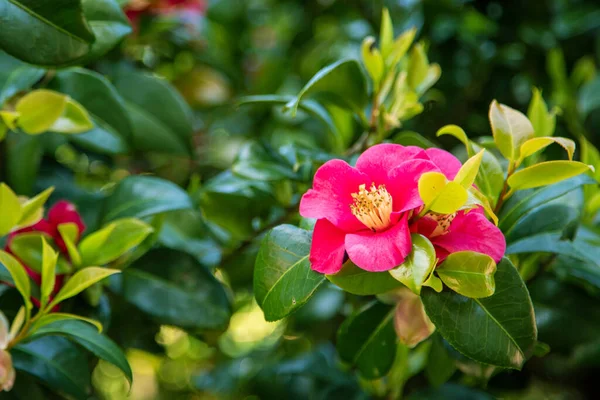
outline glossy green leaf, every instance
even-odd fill
[[[556,143],[563,147],[567,152],[569,160],[572,160],[573,154],[575,150],[575,142],[570,139],[565,138],[561,137],[535,137],[537,138],[530,139],[521,145],[521,153],[520,157],[523,159],[543,149],[553,143]]]
[[[54,132],[69,134],[79,134],[90,130],[94,128],[94,125],[90,118],[90,116],[85,109],[78,103],[72,99],[68,98],[63,114],[57,119],[49,129]]]
[[[557,160],[558,161],[550,161],[539,163],[523,169],[519,170],[509,177],[507,182],[513,190],[520,190],[539,187],[553,184],[591,170],[590,166],[581,162]]]
[[[38,89],[30,92],[19,100],[15,106],[15,110],[20,113],[19,126],[23,131],[29,134],[40,134],[49,130],[64,112],[68,101],[68,97],[62,94],[52,91],[44,89]]]
[[[122,350],[111,340],[106,336],[100,334],[96,328],[85,322],[73,319],[58,320],[48,324],[38,327],[33,335],[32,340],[48,335],[58,335],[65,336],[76,343],[80,345],[98,357],[118,367],[125,375],[131,383],[133,377],[132,370]]]
[[[78,320],[86,323],[91,325],[95,327],[98,333],[102,333],[103,329],[102,325],[99,321],[81,316],[73,314],[57,312],[53,312],[48,314],[44,315],[40,318],[33,324],[31,329],[31,333],[35,333],[36,330],[46,325],[60,321],[71,320]]]
[[[422,299],[427,313],[442,336],[455,348],[468,357],[479,362],[506,368],[520,369],[533,350],[537,337],[537,332],[533,307],[527,289],[518,272],[508,259],[504,258],[498,265],[495,276],[496,288],[495,294],[489,297],[478,299],[470,299],[451,291],[444,291],[440,293],[427,289],[422,292]],[[484,347],[481,341],[482,336],[486,338]]]
[[[504,183],[504,171],[496,156],[490,151],[485,151],[481,163],[479,172],[475,180],[475,184],[483,194],[487,196],[492,205],[495,205],[503,187]],[[479,151],[479,146],[472,144],[474,151]]]
[[[452,181],[448,182],[444,174],[437,172],[426,172],[419,177],[418,186],[419,194],[424,203],[426,208],[434,212],[445,214],[450,214],[455,212],[465,204],[468,198],[468,194],[466,189],[458,183]]]
[[[444,135],[450,135],[456,138],[464,144],[466,149],[469,156],[472,157],[474,154],[471,144],[464,130],[460,127],[456,125],[446,125],[438,130],[436,133],[437,137]]]
[[[249,179],[264,181],[278,181],[286,179],[292,179],[296,178],[296,175],[289,166],[282,165],[275,162],[271,162],[256,160],[246,160],[235,163],[232,167],[232,172],[239,176]]]
[[[6,235],[8,233],[17,225],[21,218],[22,212],[20,201],[11,188],[4,183],[0,183],[0,236]]]
[[[396,353],[395,349],[397,340],[393,325],[394,308],[379,302],[372,302],[345,320],[338,330],[337,339],[337,350],[342,360],[357,367],[363,377],[370,379],[376,379],[386,375],[392,366]]]
[[[27,273],[22,265],[10,254],[4,251],[0,250],[0,263],[7,269],[11,276],[15,286],[23,298],[25,306],[29,309],[33,307],[30,299],[31,295],[31,284]]]
[[[432,344],[428,358],[427,365],[425,369],[425,374],[429,382],[432,386],[437,387],[447,382],[456,370],[456,364],[455,359],[451,356],[446,348],[440,335],[437,334],[432,337]]]
[[[40,300],[41,304],[41,308],[44,308],[47,303],[50,296],[54,290],[56,279],[56,265],[58,257],[58,253],[42,238],[42,264],[41,273],[42,279],[40,292],[41,296]]]
[[[42,242],[44,238],[50,239],[46,233],[38,232],[26,232],[18,235],[12,239],[10,248],[12,253],[30,268],[34,271],[41,273],[42,269],[43,255],[43,244]],[[57,274],[63,274],[71,271],[70,265],[63,259],[59,259],[57,266]]]
[[[10,98],[18,93],[29,89],[45,75],[46,71],[43,69],[27,65],[23,65],[11,71],[4,85],[0,89],[0,107]]]
[[[121,271],[112,269],[97,267],[87,267],[77,272],[67,281],[48,307],[48,309],[52,309],[54,306],[67,299],[75,296],[94,284],[110,276],[121,272]]]
[[[280,225],[267,233],[262,242],[256,260],[254,271],[254,292],[257,302],[264,312],[266,321],[275,321],[281,319],[290,314],[306,303],[315,291],[325,280],[325,275],[312,271],[308,258],[311,240],[310,232],[288,225]]]
[[[44,205],[51,194],[54,190],[54,188],[50,187],[37,195],[21,204],[21,215],[18,224],[20,227],[24,227],[32,225],[39,221],[43,216]]]
[[[502,155],[511,160],[517,160],[520,155],[520,148],[523,143],[534,137],[534,129],[530,121],[521,112],[499,103],[495,100],[490,104],[489,114],[489,118],[495,142]]]
[[[54,390],[65,393],[77,400],[86,400],[91,387],[89,366],[87,357],[77,346],[65,338],[57,336],[47,336],[34,341],[18,345],[11,350],[14,366],[18,371],[22,371],[35,377]]]
[[[301,100],[305,97],[311,95],[321,95],[333,97],[336,101],[341,103],[355,112],[361,114],[363,113],[363,109],[368,103],[366,80],[362,70],[357,61],[352,59],[348,60],[341,60],[322,69],[313,76],[300,92],[296,98],[289,102],[286,107],[292,109],[292,115],[295,115]],[[352,82],[352,85],[348,85],[347,82]]]
[[[117,0],[82,0],[83,12],[88,24],[97,39],[92,45],[90,53],[85,58],[86,62],[96,59],[104,55],[119,43],[124,38],[133,31],[126,16]]]
[[[495,286],[494,275],[496,271],[496,264],[492,258],[485,254],[477,253],[469,251],[463,251],[450,254],[436,270],[439,277],[447,286],[456,292],[466,297],[475,298],[481,298],[493,295],[495,290]]]
[[[221,330],[226,328],[231,314],[231,304],[225,289],[213,275],[192,256],[182,252],[168,249],[156,249],[149,252],[136,261],[120,274],[110,278],[110,289],[129,303],[134,305],[153,320],[161,324],[172,325],[192,330]]]
[[[384,293],[401,286],[400,282],[393,278],[387,271],[381,272],[372,272],[364,270],[358,267],[350,261],[347,261],[339,272],[333,275],[326,275],[328,280],[348,293],[365,296]]]
[[[80,0],[60,0],[60,3],[32,0],[5,0],[0,3],[0,24],[3,29],[3,33],[0,37],[0,48],[17,58],[32,64],[51,66],[58,66],[73,62],[87,54],[90,49],[90,45],[95,39],[94,35],[83,16],[82,8]]]
[[[374,86],[377,87],[382,77],[384,70],[384,60],[379,50],[375,45],[375,38],[371,36],[364,38],[361,46],[361,50],[362,60],[365,67],[370,76],[373,81]]]
[[[556,113],[553,109],[550,113],[539,89],[533,87],[533,94],[529,106],[527,115],[534,129],[535,135],[537,137],[548,137],[553,136],[556,122]]]
[[[484,149],[478,152],[478,153],[467,160],[462,166],[456,175],[454,181],[458,183],[466,189],[469,189],[473,184],[478,174],[479,170],[485,151]]]
[[[406,258],[404,263],[388,272],[393,278],[401,282],[417,295],[421,294],[421,288],[430,275],[436,264],[436,255],[435,250],[431,242],[424,236],[416,234],[411,234],[412,246],[412,251]]]
[[[511,254],[532,253],[541,252],[558,254],[589,262],[599,266],[598,260],[591,254],[584,252],[571,241],[562,238],[562,232],[545,232],[527,237],[513,242],[508,245],[506,250],[506,254]]]
[[[169,181],[155,177],[145,176],[130,176],[119,182],[114,189],[111,195],[106,198],[103,219],[104,223],[125,217],[142,218],[148,217],[153,215],[170,211],[189,209],[193,208],[192,201],[185,191],[173,183]]]

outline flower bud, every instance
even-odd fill
[[[10,391],[13,387],[16,375],[14,370],[11,356],[8,352],[4,350],[0,350],[0,391]]]
[[[426,339],[435,331],[435,327],[426,314],[421,299],[407,288],[401,288],[397,294],[399,300],[396,307],[394,318],[394,327],[399,338],[402,343],[411,348]]]

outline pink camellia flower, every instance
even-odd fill
[[[301,198],[300,213],[304,217],[317,219],[313,235],[310,254],[311,268],[316,271],[327,274],[334,274],[340,270],[346,254],[360,268],[373,272],[389,270],[403,263],[412,248],[409,225],[424,205],[418,193],[418,180],[424,172],[441,172],[449,179],[454,179],[461,166],[460,161],[446,151],[433,148],[424,150],[418,147],[389,144],[379,144],[365,151],[358,159],[355,168],[341,160],[330,160],[317,170],[312,188]],[[504,253],[504,238],[499,230],[482,215],[475,222],[496,229],[503,244],[497,251]],[[477,236],[483,230],[474,226],[473,236]],[[495,235],[491,246],[500,246]],[[445,249],[449,252],[458,251],[458,246]],[[481,242],[491,240],[486,237],[480,237]],[[469,221],[473,221],[473,217],[469,215]]]

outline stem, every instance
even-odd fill
[[[504,182],[503,188],[498,199],[498,201],[494,209],[494,213],[497,214],[501,208],[505,200],[507,200],[514,192],[513,188],[509,190],[508,181],[509,177],[513,174],[516,167],[514,161],[509,161],[507,176]]]

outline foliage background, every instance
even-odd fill
[[[57,189],[52,199],[67,198],[77,203],[91,230],[98,224],[107,188],[131,174],[152,174],[173,182],[186,190],[195,206],[165,215],[158,247],[131,266],[182,288],[204,286],[207,272],[213,272],[224,285],[232,316],[227,330],[220,326],[202,327],[188,292],[183,293],[178,307],[159,296],[147,296],[145,307],[125,299],[112,280],[99,308],[90,312],[103,321],[110,321],[108,334],[126,349],[136,377],[130,397],[137,399],[369,398],[361,385],[376,394],[378,382],[361,382],[337,361],[334,345],[337,327],[363,300],[325,284],[302,310],[281,323],[266,323],[252,295],[252,273],[260,236],[271,226],[284,222],[297,222],[297,197],[308,187],[313,171],[309,166],[300,182],[272,181],[260,170],[253,177],[235,167],[241,161],[288,146],[299,146],[318,153],[339,154],[358,137],[355,123],[345,110],[330,108],[340,135],[332,138],[319,123],[301,113],[295,120],[275,107],[236,106],[236,98],[258,94],[294,94],[322,67],[341,58],[358,56],[363,37],[378,33],[382,6],[390,8],[396,34],[416,25],[419,37],[427,42],[430,61],[440,63],[443,76],[426,97],[425,110],[397,131],[413,130],[450,150],[456,143],[451,139],[435,139],[436,130],[449,123],[460,125],[472,136],[490,136],[487,109],[493,99],[525,111],[534,86],[540,88],[548,102],[562,108],[556,135],[573,137],[582,132],[596,146],[600,145],[600,81],[593,66],[600,62],[600,6],[594,1],[482,1],[248,0],[210,0],[205,15],[194,19],[142,16],[134,34],[102,59],[86,66],[107,76],[120,89],[118,76],[134,69],[148,70],[171,81],[193,110],[192,154],[169,154],[154,143],[137,144],[127,151],[99,151],[49,135],[42,136],[39,171],[20,168],[18,176],[3,175],[22,194],[31,194],[54,184]],[[529,287],[536,307],[541,340],[551,346],[551,354],[531,360],[522,372],[504,372],[487,381],[485,368],[458,357],[461,372],[453,373],[452,383],[435,390],[428,383],[431,366],[425,366],[429,348],[425,345],[397,357],[407,360],[401,381],[409,398],[558,398],[590,398],[600,365],[600,345],[595,334],[600,331],[599,299],[600,273],[594,269],[571,275],[558,266],[536,277]],[[99,398],[118,399],[128,396],[126,380],[110,365],[101,361],[93,370],[92,383]],[[590,251],[600,255],[596,219],[594,214],[586,220]],[[567,90],[561,82],[561,65],[552,49],[562,50],[570,82]],[[165,98],[148,91],[144,100],[160,107]],[[6,291],[0,299],[6,305],[12,291]],[[18,390],[9,395],[24,399]]]

